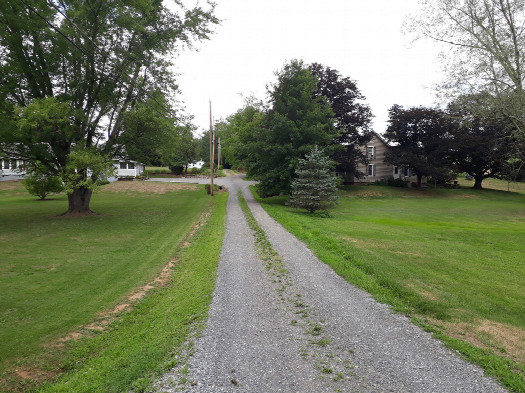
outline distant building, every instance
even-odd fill
[[[12,180],[23,179],[26,173],[24,169],[25,163],[23,160],[13,159],[7,158],[5,157],[0,159],[0,180]]]
[[[114,159],[113,163],[115,170],[115,175],[107,180],[111,181],[115,181],[121,178],[134,178],[141,175],[145,172],[145,164],[143,164],[133,160],[120,158],[121,159]],[[0,180],[20,180],[24,179],[26,172],[24,168],[25,166],[25,162],[21,160],[11,159],[3,157],[5,158],[0,159]]]
[[[114,177],[107,179],[110,181],[114,181],[120,178],[127,178],[136,177],[142,175],[145,171],[145,164],[140,163],[136,161],[120,158],[122,159],[114,159],[113,163],[116,170],[116,174]]]
[[[367,164],[359,163],[356,169],[362,176],[354,178],[354,183],[373,183],[382,180],[387,180],[388,178],[401,179],[405,181],[410,185],[414,182],[417,182],[417,176],[413,175],[408,167],[391,165],[384,162],[386,153],[390,147],[386,141],[376,132],[372,132],[372,138],[367,144],[359,147],[362,152],[366,154]],[[426,182],[425,176],[422,183]]]
[[[198,161],[194,163],[189,163],[187,167],[188,167],[188,169],[194,168],[201,169],[202,167],[205,163],[204,161]]]

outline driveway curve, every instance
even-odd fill
[[[302,392],[418,392],[449,393],[453,392],[496,393],[507,391],[493,380],[484,376],[481,369],[464,361],[403,316],[392,312],[388,306],[376,302],[370,295],[346,282],[323,263],[302,243],[271,218],[253,198],[245,181],[236,176],[218,179],[217,183],[226,186],[230,192],[227,210],[227,224],[214,295],[206,327],[195,343],[193,356],[189,357],[186,368],[177,368],[164,376],[153,386],[156,392]],[[238,192],[244,196],[253,215],[279,257],[273,262],[263,262],[257,252],[253,233],[238,203]]]

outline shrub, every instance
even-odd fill
[[[408,183],[405,181],[399,178],[393,179],[395,178],[391,177],[387,179],[387,185],[393,187],[408,187]]]
[[[184,166],[169,166],[170,169],[172,174],[177,175],[182,175],[182,174],[184,170]]]
[[[195,168],[190,168],[188,169],[188,173],[193,174],[201,174],[203,169],[199,168],[193,167]]]
[[[99,186],[101,186],[109,184],[111,182],[108,179],[104,178],[105,179],[100,179],[96,181],[96,185]]]
[[[45,199],[47,195],[55,193],[59,193],[63,191],[64,187],[61,178],[57,176],[46,175],[38,173],[32,173],[27,176],[23,182],[24,185],[28,192],[33,195],[38,196],[41,200]]]
[[[386,179],[382,179],[373,183],[373,184],[381,186],[400,187],[408,187],[408,182],[405,181],[399,178],[394,179],[394,177],[390,177]]]
[[[152,169],[148,169],[145,171],[149,174],[165,174],[170,172],[169,170],[160,168],[156,168]]]
[[[335,194],[337,190],[336,177],[330,173],[331,161],[315,146],[313,150],[305,158],[300,160],[296,172],[297,177],[291,184],[292,189],[290,202],[291,206],[305,209],[312,213],[321,209],[326,209],[336,204],[337,198]]]
[[[209,184],[205,184],[205,189],[208,195],[212,194],[211,193],[211,185]],[[219,185],[214,184],[214,192],[216,192],[220,190],[222,190],[222,186],[217,186]]]

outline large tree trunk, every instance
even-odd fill
[[[417,187],[420,188],[421,188],[422,182],[422,175],[418,174],[417,175]]]
[[[482,188],[482,186],[483,176],[475,176],[474,178],[475,182],[473,188],[476,189],[481,190]]]
[[[69,208],[65,215],[89,215],[94,213],[90,209],[90,201],[92,194],[93,190],[83,187],[75,188],[71,194],[68,194]]]

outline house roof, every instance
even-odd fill
[[[384,137],[375,131],[371,131],[372,134],[382,141],[385,145],[390,146],[390,145],[384,138]]]

